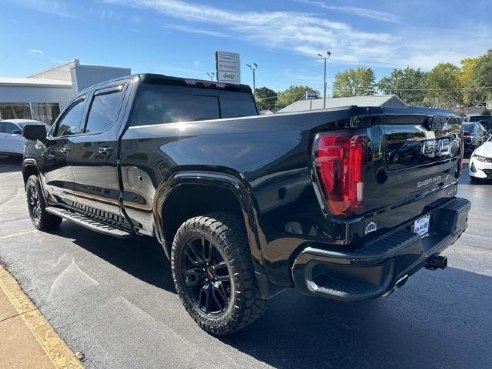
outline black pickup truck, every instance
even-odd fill
[[[27,139],[22,169],[30,218],[39,231],[59,225],[64,218],[96,231],[118,237],[150,236],[156,238],[171,261],[174,284],[185,309],[204,330],[217,335],[229,334],[256,320],[266,308],[268,299],[286,288],[293,287],[303,293],[344,301],[366,300],[389,294],[405,283],[409,276],[424,267],[434,269],[446,267],[446,258],[438,255],[459,237],[466,228],[470,202],[456,196],[463,155],[462,131],[457,118],[448,112],[416,108],[391,109],[354,106],[300,113],[259,116],[250,87],[146,74],[101,83],[78,94],[47,133],[44,126],[24,126],[23,134]]]

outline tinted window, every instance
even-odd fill
[[[122,95],[123,94],[121,90],[116,90],[107,93],[95,95],[92,102],[87,121],[85,132],[87,133],[92,132],[92,133],[105,131],[107,129],[115,123],[120,106]]]
[[[218,100],[217,96],[210,96],[193,94],[193,89],[177,86],[156,85],[142,85],[142,86],[136,98],[131,121],[133,126],[177,122],[191,121],[211,119],[216,119],[220,117],[219,111]]]
[[[236,117],[257,115],[256,108],[252,97],[249,93],[244,93],[222,92],[220,95],[220,100],[221,112],[222,118],[229,118]]]
[[[13,132],[14,131],[19,131],[20,129],[20,128],[13,124],[8,122],[2,122],[4,123],[0,123],[0,132],[3,133],[7,133],[9,134]]]
[[[492,116],[471,116],[470,118],[469,116],[469,121],[472,122],[479,122],[481,121],[492,122]]]
[[[135,100],[131,121],[131,126],[178,122],[196,121],[212,119],[225,118],[253,115],[257,115],[256,108],[251,95],[247,93],[220,90],[216,89],[207,89],[179,86],[175,86],[156,84],[142,84]]]
[[[2,103],[0,106],[0,119],[32,119],[31,114],[29,103]]]
[[[47,123],[52,124],[60,113],[60,108],[58,103],[31,103],[32,114],[32,118]]]
[[[469,124],[464,124],[462,125],[463,129],[463,131],[469,133],[473,133],[474,129],[474,124],[468,123]]]
[[[79,100],[73,104],[65,113],[62,119],[58,122],[58,126],[55,132],[54,136],[61,136],[70,135],[78,133],[84,110],[85,105],[83,100]]]

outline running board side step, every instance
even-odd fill
[[[55,215],[73,222],[79,225],[97,232],[101,233],[115,237],[122,238],[127,238],[132,236],[133,234],[129,232],[92,218],[79,213],[60,208],[54,207],[46,207],[46,211],[51,214]]]

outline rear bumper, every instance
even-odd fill
[[[467,227],[468,213],[470,209],[470,201],[460,198],[454,198],[445,204],[433,209],[427,213],[431,216],[429,234],[423,237],[416,235],[413,231],[414,219],[403,225],[369,242],[365,245],[357,249],[349,251],[341,251],[327,250],[315,247],[306,247],[296,258],[292,267],[292,275],[295,286],[300,292],[345,301],[359,301],[378,297],[394,290],[396,286],[424,266],[428,258],[441,252],[456,241]]]

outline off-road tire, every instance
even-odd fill
[[[43,195],[40,184],[39,179],[36,175],[31,175],[28,179],[25,186],[29,215],[35,228],[39,230],[44,230],[58,226],[62,222],[62,218],[46,212],[46,202]]]
[[[249,248],[243,223],[240,218],[231,213],[221,212],[192,218],[183,223],[178,230],[175,236],[171,252],[172,271],[175,288],[184,306],[189,314],[202,329],[214,335],[226,335],[231,334],[255,321],[263,314],[267,307],[267,301],[261,298],[252,264]],[[184,265],[191,262],[188,255],[191,243],[208,243],[214,246],[218,252],[217,257],[223,259],[219,264],[226,265],[230,282],[219,282],[229,286],[228,302],[224,304],[225,308],[214,313],[208,313],[200,306],[200,300],[189,289],[199,289],[200,298],[205,287],[214,288],[218,282],[213,282],[199,287],[199,283],[190,288],[190,273]],[[211,275],[204,268],[203,274],[204,278]],[[188,251],[187,256],[184,251]],[[212,291],[208,289],[204,291]]]

